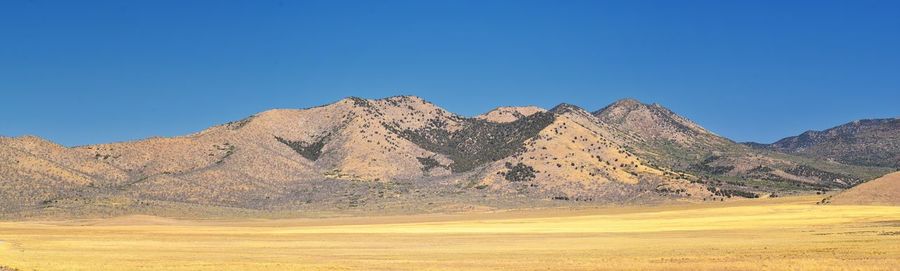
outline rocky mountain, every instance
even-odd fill
[[[868,119],[855,121],[841,125],[822,131],[808,131],[796,136],[785,138],[771,144],[754,144],[758,148],[769,149],[787,153],[811,157],[827,158],[841,163],[857,165],[900,168],[900,118],[891,118],[889,119]]]
[[[235,208],[241,210],[316,212],[341,212],[383,210],[409,210],[426,211],[474,208],[499,208],[569,203],[640,203],[679,200],[723,200],[733,197],[756,197],[849,187],[886,171],[882,168],[857,167],[750,148],[719,136],[661,106],[644,104],[634,100],[622,100],[593,113],[565,103],[548,110],[535,107],[502,107],[472,118],[458,116],[418,97],[402,96],[379,99],[349,98],[315,108],[271,110],[185,136],[83,146],[68,148],[34,137],[0,138],[0,213],[59,212],[137,213],[173,209]]]

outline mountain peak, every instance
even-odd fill
[[[23,136],[10,137],[0,136],[0,142],[4,141],[13,142],[17,144],[41,144],[58,145],[51,141],[35,135],[21,135]]]
[[[556,106],[549,110],[549,111],[553,113],[560,114],[572,112],[581,113],[585,113],[590,114],[587,111],[580,107],[572,104],[566,103],[561,103]]]
[[[389,100],[404,101],[423,102],[427,102],[425,99],[418,96],[412,95],[394,95],[396,96],[391,96],[380,99],[378,100]]]
[[[524,117],[527,117],[540,112],[545,112],[548,110],[535,106],[502,106],[491,110],[483,114],[474,117],[474,118],[499,123],[506,123],[515,121]]]
[[[380,98],[370,99],[357,96],[348,96],[340,101],[389,101],[420,102],[427,102],[425,99],[418,96],[410,95],[396,95]]]
[[[428,105],[432,105],[434,104],[422,98],[417,96],[407,95],[401,95],[397,96],[394,96],[378,99],[374,101],[382,101],[396,106],[399,105],[414,105],[419,104]]]
[[[652,107],[636,99],[632,98],[625,98],[616,101],[601,109],[593,112],[594,115],[598,115],[605,114],[604,112],[622,111],[626,112],[630,111],[635,110],[642,107]],[[653,104],[657,107],[663,108],[657,104]]]
[[[647,105],[635,99],[627,98],[615,102],[592,114],[606,123],[615,125],[623,130],[638,134],[653,140],[672,141],[687,145],[693,145],[693,141],[699,136],[706,137],[704,141],[721,142],[723,138],[718,137],[695,123],[658,104]]]
[[[349,96],[351,97],[344,98],[337,102],[338,103],[352,104],[356,106],[366,107],[370,106],[370,104],[371,100],[360,97],[354,96]]]
[[[625,98],[618,100],[609,106],[631,106],[644,105],[642,102],[636,99],[632,98]]]
[[[406,95],[400,95],[396,96],[393,96],[375,99],[369,99],[355,96],[351,96],[343,99],[335,103],[343,103],[363,107],[370,107],[374,104],[383,104],[395,106],[406,106],[427,105],[434,106],[434,104],[418,96]]]

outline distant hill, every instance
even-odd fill
[[[856,165],[900,168],[900,119],[896,118],[888,119],[868,119],[855,121],[841,125],[822,131],[808,131],[796,136],[785,138],[771,144],[753,144],[758,148],[765,148],[787,153],[810,157],[831,159],[842,163]]]
[[[864,183],[840,193],[826,200],[833,204],[856,205],[900,205],[900,172],[895,172],[874,180]]]
[[[815,159],[811,159],[751,148],[715,134],[695,123],[658,104],[645,104],[633,99],[623,99],[593,113],[603,124],[621,132],[622,143],[635,153],[652,164],[690,175],[693,182],[701,183],[719,195],[737,195],[748,197],[775,195],[793,190],[826,190],[851,186],[873,177],[870,170]]]
[[[888,172],[887,168],[854,166],[748,147],[717,135],[657,104],[648,105],[632,99],[624,99],[592,113],[571,104],[561,104],[549,110],[533,107],[502,107],[472,118],[457,115],[413,95],[377,99],[348,98],[315,108],[271,110],[185,136],[83,146],[68,148],[34,137],[0,138],[0,213],[115,214],[160,212],[174,209],[185,212],[252,210],[270,212],[331,213],[396,211],[411,212],[481,208],[502,208],[573,203],[596,204],[634,204],[680,200],[697,201],[766,196],[846,188]]]

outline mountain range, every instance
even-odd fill
[[[822,131],[808,131],[796,136],[785,138],[771,144],[751,144],[752,146],[770,149],[783,152],[811,157],[821,157],[847,164],[876,166],[900,168],[900,118],[890,118],[888,119],[868,119],[855,121],[841,125]]]
[[[63,215],[108,215],[132,213],[245,212],[324,214],[383,211],[388,212],[448,211],[482,208],[503,208],[577,204],[634,204],[675,201],[722,201],[734,198],[770,197],[845,189],[892,171],[898,166],[900,121],[896,119],[858,121],[821,132],[809,132],[771,144],[737,143],[714,133],[660,105],[625,99],[593,112],[566,103],[547,110],[536,107],[501,107],[475,117],[462,117],[415,96],[398,96],[380,99],[347,98],[328,105],[304,109],[275,109],[184,136],[72,147],[65,147],[34,136],[0,137],[0,216]]]

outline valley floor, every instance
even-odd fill
[[[23,270],[447,270],[603,270],[608,269],[679,270],[888,270],[900,268],[900,207],[815,205],[818,197],[749,200],[714,204],[687,204],[671,206],[576,209],[553,209],[467,214],[356,218],[260,220],[210,220],[188,221],[145,216],[132,216],[108,219],[32,222],[0,222],[0,265]]]

